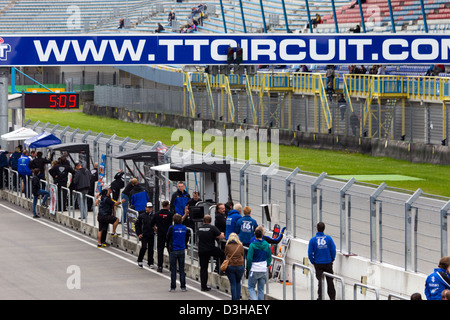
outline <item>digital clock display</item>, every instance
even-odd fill
[[[64,109],[79,109],[79,95],[76,93],[25,93],[25,108],[41,108]]]

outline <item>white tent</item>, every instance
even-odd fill
[[[25,140],[27,139],[38,135],[38,133],[28,128],[21,128],[14,131],[1,135],[1,139],[4,141],[12,141]]]

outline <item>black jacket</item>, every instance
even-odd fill
[[[83,168],[78,169],[75,174],[73,179],[74,187],[75,185],[75,190],[79,190],[88,189],[90,186],[90,173],[87,169],[82,167]]]
[[[68,181],[68,175],[69,171],[74,176],[75,172],[71,166],[67,164],[57,164],[50,169],[49,172],[52,176],[56,184],[66,186],[66,185]]]
[[[172,224],[172,221],[174,213],[170,211],[167,209],[161,209],[160,211],[155,214],[154,218],[151,223],[152,227],[156,225],[157,229],[158,236],[163,236],[164,238],[167,234],[169,228]]]
[[[154,213],[150,214],[147,212],[145,212],[140,214],[136,220],[135,225],[136,234],[139,236],[141,233],[144,237],[148,238],[154,236],[154,231],[152,226],[151,225],[152,220],[154,217]]]
[[[31,179],[32,187],[32,193],[33,195],[37,195],[38,192],[41,188],[40,183],[40,178],[38,176],[34,175],[33,175]]]

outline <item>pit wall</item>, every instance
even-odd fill
[[[367,284],[379,290],[380,300],[387,300],[389,293],[408,299],[413,292],[420,292],[425,300],[423,291],[426,275],[412,272],[407,272],[400,268],[388,264],[372,262],[367,259],[356,256],[346,256],[338,252],[334,265],[334,273],[345,280],[345,300],[353,300],[353,283],[360,283],[362,276],[367,277]],[[60,224],[96,239],[98,228],[81,220],[58,212],[54,215],[50,214],[48,209],[38,206],[37,210],[41,217]],[[286,259],[286,280],[292,284],[292,269],[293,263],[306,264],[308,241],[292,239],[290,245]],[[134,238],[129,239],[119,236],[111,239],[108,235],[107,242],[116,247],[137,256],[141,245]],[[301,271],[296,271],[296,286],[301,290],[297,292],[296,300],[310,300],[310,294],[309,279]],[[5,190],[0,190],[0,198],[26,209],[32,212],[32,201]],[[229,283],[226,276],[219,276],[215,273],[209,273],[210,286],[229,293]],[[200,272],[198,263],[190,264],[190,257],[186,255],[186,273],[189,278],[199,281]],[[282,290],[282,284],[276,283],[270,287],[269,294],[266,295],[266,299],[283,299]],[[247,280],[243,282],[242,295],[243,300],[248,300]],[[376,295],[368,293],[364,296],[358,295],[358,300],[374,300]],[[286,285],[286,300],[292,300],[292,285]],[[341,288],[337,283],[337,299],[342,299]],[[165,250],[165,264],[168,264],[168,256]],[[314,290],[315,295],[317,288],[317,282],[315,279]]]

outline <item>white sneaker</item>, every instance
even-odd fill
[[[138,266],[141,268],[143,268],[143,263],[142,262],[138,262]]]

